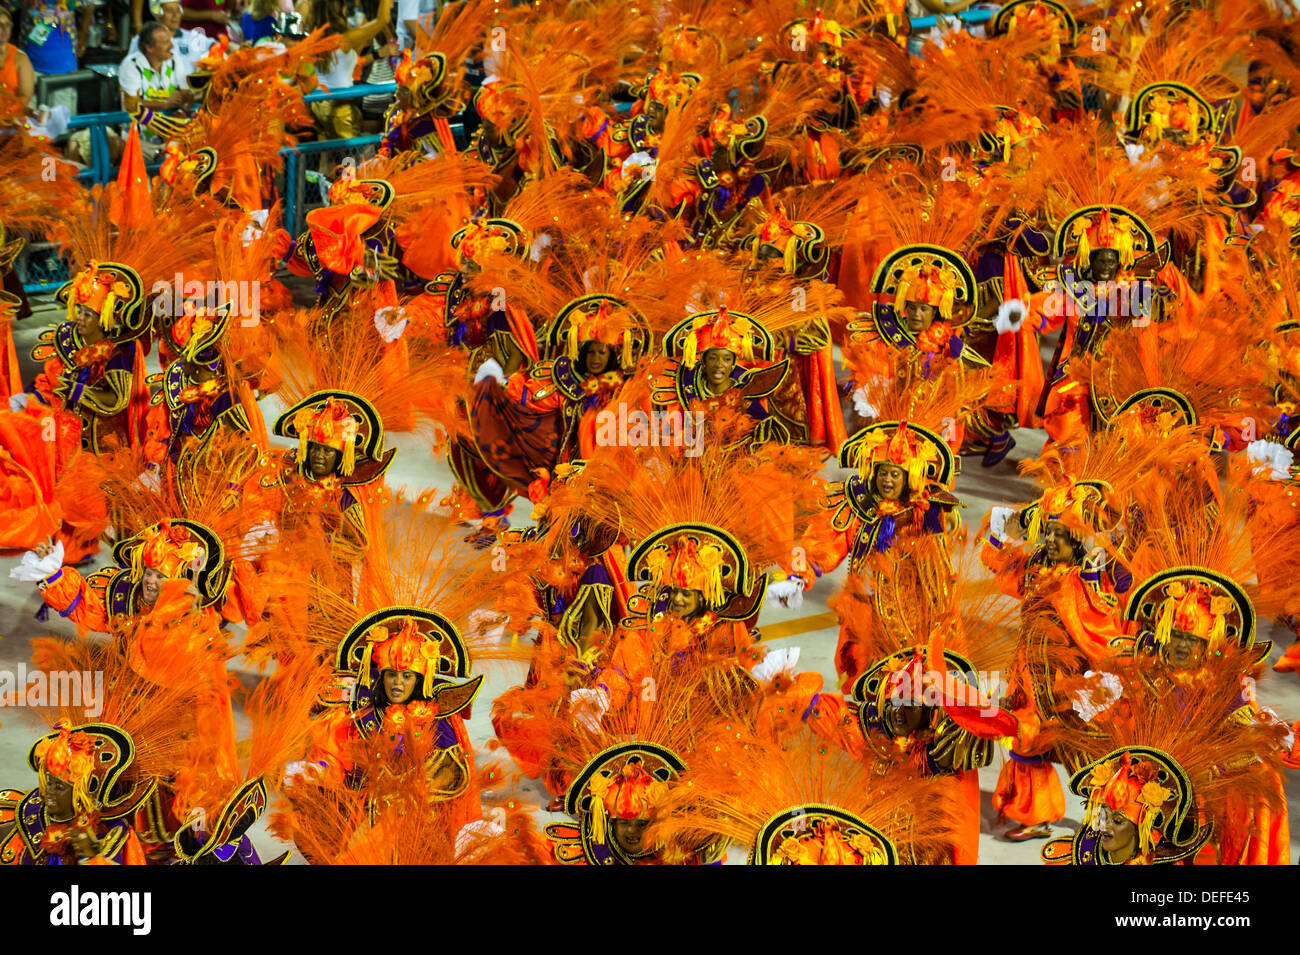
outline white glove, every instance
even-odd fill
[[[800,647],[786,647],[769,651],[763,660],[752,669],[751,674],[761,683],[768,683],[784,672],[793,673],[798,661],[800,653]]]
[[[783,580],[768,583],[766,594],[767,601],[774,605],[778,604],[790,609],[796,609],[802,605],[803,600],[804,584],[801,578]]]
[[[1135,165],[1138,164],[1145,150],[1145,145],[1134,143],[1127,143],[1124,148],[1130,163]]]
[[[140,487],[152,493],[156,494],[160,492],[161,488],[161,481],[160,472],[155,468],[147,468],[138,478],[137,483]]]
[[[1015,513],[1015,509],[1003,506],[995,506],[990,511],[990,535],[1000,541],[1006,539],[1005,531],[1007,522]]]
[[[409,322],[403,309],[399,306],[387,306],[377,310],[374,317],[374,323],[377,330],[385,342],[390,344],[401,337]]]
[[[870,402],[870,390],[880,387],[881,379],[875,378],[865,383],[853,392],[852,397],[855,409],[862,418],[877,418],[881,412]]]
[[[20,412],[26,408],[30,397],[29,393],[23,392],[22,393],[14,394],[9,397],[9,408],[11,412]]]
[[[262,236],[269,214],[269,210],[256,210],[248,214],[246,227],[241,237],[241,244],[246,247]]]
[[[456,857],[463,857],[470,854],[478,840],[489,840],[503,835],[505,831],[505,811],[498,808],[489,813],[489,817],[468,823],[457,833],[455,847]]]
[[[1121,696],[1122,690],[1118,677],[1113,674],[1104,672],[1099,674],[1092,671],[1087,671],[1084,678],[1099,677],[1099,681],[1082,690],[1076,692],[1072,698],[1072,709],[1086,722],[1092,722],[1095,717],[1109,709]]]
[[[642,151],[634,153],[623,162],[620,173],[625,177],[629,176],[632,169],[637,168],[637,179],[654,178],[655,171],[657,166],[657,160],[647,152]]]
[[[599,688],[576,689],[571,692],[569,697],[572,716],[576,723],[594,734],[600,732],[604,715],[609,711],[610,701],[605,691]]]
[[[1019,299],[1010,299],[1000,303],[994,323],[994,328],[998,335],[1018,332],[1029,312],[1028,304]]]
[[[481,364],[476,372],[474,380],[475,385],[488,378],[494,378],[498,383],[504,387],[506,383],[503,369],[496,360],[489,358]]]
[[[56,541],[52,552],[44,558],[38,558],[34,551],[25,552],[18,566],[11,569],[10,574],[11,578],[30,583],[38,583],[55,573],[62,567],[64,555],[64,547],[61,541]]]
[[[1292,452],[1277,442],[1266,440],[1257,440],[1249,443],[1246,449],[1247,459],[1256,473],[1263,471],[1270,480],[1279,481],[1287,479],[1295,457]]]
[[[269,544],[273,544],[278,538],[279,530],[275,523],[267,521],[253,526],[243,538],[243,545],[251,547],[257,545],[260,541],[265,541]]]
[[[534,262],[540,262],[543,254],[551,245],[553,241],[552,236],[548,233],[541,233],[533,242],[530,249],[530,259]]]

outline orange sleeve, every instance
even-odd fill
[[[866,744],[856,715],[840,693],[822,693],[816,697],[808,721],[809,728],[818,736],[838,745],[856,759],[862,759],[866,749]]]
[[[835,570],[849,553],[849,532],[836,530],[833,525],[834,512],[827,510],[814,516],[801,541],[806,567],[790,571],[804,578],[806,589],[812,589],[819,572],[823,575]]]
[[[982,563],[993,572],[1000,590],[1007,595],[1018,598],[1024,598],[1023,586],[1024,556],[1020,547],[1005,544],[999,547],[986,540],[980,555]]]
[[[101,588],[88,585],[86,581],[73,566],[65,566],[40,584],[41,595],[46,605],[74,623],[81,629],[104,633],[108,633],[108,619],[104,593]]]

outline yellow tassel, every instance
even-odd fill
[[[1210,648],[1215,649],[1226,635],[1226,616],[1222,615],[1216,615],[1211,629],[1209,635]]]
[[[604,794],[608,787],[607,779],[604,786],[599,787],[599,793],[593,779],[589,813],[591,820],[591,834],[593,842],[603,845],[607,840],[607,816],[604,803]]]
[[[632,342],[633,336],[630,329],[623,333],[622,338],[622,365],[624,369],[632,369],[633,353]]]
[[[909,291],[912,281],[916,278],[917,272],[915,268],[910,268],[905,271],[902,276],[897,287],[894,305],[894,309],[897,315],[901,316],[905,308],[907,292]]]
[[[683,348],[682,357],[682,364],[688,368],[693,368],[698,360],[696,330],[694,325],[688,332]]]
[[[797,250],[798,240],[796,236],[791,236],[788,240],[784,252],[784,266],[785,270],[788,274],[792,274],[796,271],[797,259]]]
[[[1154,827],[1155,815],[1156,814],[1154,810],[1149,809],[1144,812],[1138,827],[1139,831],[1139,847],[1141,852],[1145,854],[1151,850],[1151,838]]]
[[[1135,260],[1132,232],[1126,229],[1122,232],[1118,232],[1118,222],[1117,225],[1117,235],[1116,246],[1119,253],[1121,265],[1126,269],[1132,266]]]
[[[113,315],[113,311],[116,301],[116,296],[114,292],[110,291],[106,295],[100,315],[100,325],[103,330],[108,331],[112,330],[115,325],[115,320]]]
[[[356,458],[356,446],[355,441],[349,441],[344,444],[342,451],[341,472],[342,476],[351,476],[354,470]]]
[[[1043,527],[1043,521],[1042,517],[1043,505],[1041,504],[1032,508],[1030,523],[1027,533],[1028,540],[1032,543],[1037,543],[1041,535]]]
[[[131,581],[138,582],[142,579],[144,567],[143,566],[143,553],[144,545],[142,544],[135,548],[132,554],[132,568]]]
[[[1076,262],[1080,264],[1087,263],[1091,252],[1091,248],[1087,233],[1092,224],[1090,219],[1083,218],[1075,222],[1072,230],[1078,241]]]
[[[579,354],[579,349],[578,334],[576,325],[571,318],[566,334],[566,354],[570,361],[577,361]]]
[[[1155,639],[1158,645],[1163,646],[1167,645],[1171,637],[1175,611],[1177,601],[1175,597],[1168,597],[1163,603],[1160,611],[1155,634]]]
[[[76,292],[75,287],[69,289],[67,301],[67,321],[72,323],[75,319],[76,303]]]
[[[940,301],[940,314],[946,320],[950,320],[952,317],[953,306],[955,297],[955,289],[949,288],[944,291]]]
[[[360,686],[367,687],[371,687],[371,673],[372,655],[375,642],[367,639],[362,658],[358,678],[358,682]]]

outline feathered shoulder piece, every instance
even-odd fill
[[[1027,172],[1022,190],[1032,199],[1040,202],[1046,221],[1058,231],[1058,256],[1074,250],[1063,245],[1071,238],[1079,212],[1096,207],[1110,208],[1113,217],[1126,217],[1147,233],[1161,238],[1172,232],[1191,234],[1201,227],[1199,201],[1217,187],[1218,179],[1204,164],[1168,156],[1164,162],[1132,162],[1114,137],[1112,126],[1100,118],[1087,117],[1077,123],[1055,123],[1042,139],[1036,164]]]
[[[1104,423],[1131,431],[1139,425],[1130,416],[1140,417],[1142,427],[1154,426],[1166,433],[1176,427],[1191,426],[1201,429],[1209,446],[1223,447],[1226,437],[1223,429],[1234,431],[1268,419],[1272,398],[1262,366],[1227,365],[1220,358],[1225,353],[1245,355],[1253,350],[1264,322],[1245,320],[1242,308],[1226,296],[1218,296],[1197,313],[1194,330],[1178,320],[1145,327],[1130,326],[1113,330],[1102,344],[1100,351],[1079,364],[1074,373],[1091,380],[1095,404]]]
[[[246,46],[227,56],[213,67],[210,73],[202,78],[207,91],[205,109],[232,117],[238,115],[227,110],[228,99],[237,88],[252,88],[260,90],[262,95],[277,99],[295,99],[301,102],[302,95],[313,91],[320,85],[315,76],[315,63],[342,45],[342,38],[338,35],[327,35],[323,26],[303,39],[276,53],[267,46]]]
[[[1276,780],[1281,771],[1281,738],[1287,727],[1277,723],[1236,716],[1244,702],[1242,654],[1230,652],[1201,669],[1195,677],[1178,679],[1172,693],[1163,661],[1136,659],[1102,677],[1080,678],[1071,694],[1075,712],[1084,717],[1075,728],[1059,729],[1058,751],[1073,753],[1070,789],[1087,803],[1083,823],[1073,837],[1044,847],[1045,859],[1079,864],[1145,864],[1178,862],[1195,856],[1207,842],[1214,844],[1222,837],[1234,804],[1281,806]]]
[[[103,806],[131,807],[148,799],[157,783],[168,780],[183,761],[199,735],[193,707],[205,679],[202,669],[179,667],[165,686],[140,676],[130,664],[123,643],[45,638],[33,640],[33,664],[44,672],[81,674],[82,693],[102,692],[102,710],[93,721],[87,719],[88,698],[46,712],[51,727],[67,726],[73,738],[80,726],[91,736],[104,734],[85,783],[96,781],[104,786],[92,793]],[[57,749],[42,749],[39,743],[32,753],[49,770],[49,760],[59,754]],[[124,636],[130,640],[146,624],[136,621]],[[102,684],[91,678],[101,676]]]
[[[372,675],[367,671],[392,660],[405,661],[434,685],[441,679],[469,681],[473,666],[488,660],[527,660],[529,648],[521,646],[517,636],[529,628],[529,619],[509,619],[493,610],[486,596],[496,591],[503,575],[492,552],[473,548],[453,520],[430,512],[433,492],[425,492],[409,500],[401,493],[377,509],[355,596],[323,586],[313,593],[315,611],[309,635],[317,650],[331,657],[339,653],[338,670],[354,669],[363,683]]]
[[[930,42],[916,66],[915,87],[901,122],[901,139],[920,144],[926,151],[952,144],[967,144],[992,131],[1008,112],[1024,115],[1030,121],[1046,114],[1051,102],[1048,91],[1035,71],[1022,69],[1019,64],[1042,53],[1045,45],[1040,37],[1028,32],[982,40],[965,33],[945,36],[942,47]]]
[[[1251,505],[1248,493],[1231,488],[1217,499],[1209,492],[1189,493],[1186,488],[1164,487],[1142,493],[1128,523],[1132,543],[1125,547],[1124,563],[1134,581],[1125,609],[1126,618],[1135,621],[1146,635],[1146,646],[1153,652],[1164,649],[1180,633],[1205,643],[1213,652],[1229,644],[1253,651],[1261,659],[1272,644],[1258,638],[1257,621],[1280,613],[1289,599],[1287,582],[1275,573],[1260,573],[1262,569],[1277,567],[1290,546],[1285,536],[1250,527]]]
[[[875,865],[936,863],[943,857],[951,832],[951,806],[930,779],[877,764],[874,760],[859,761],[807,732],[781,746],[734,726],[720,729],[708,739],[688,776],[689,784],[671,791],[648,835],[663,842],[722,838],[747,850],[749,865]]]

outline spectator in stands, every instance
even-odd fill
[[[404,49],[414,50],[421,13],[422,0],[398,0],[398,19],[396,31],[398,44]]]
[[[92,0],[23,0],[24,13],[19,44],[29,57],[34,72],[38,74],[61,74],[78,70],[78,60],[85,50],[94,8]]]
[[[372,42],[373,59],[364,77],[365,83],[369,85],[391,84],[395,82],[395,68],[400,60],[401,49],[391,26],[384,29]],[[384,127],[384,118],[393,101],[393,93],[380,93],[364,97],[361,102],[364,131],[368,133],[381,132]]]
[[[0,88],[15,96],[25,104],[29,104],[35,90],[35,75],[31,62],[26,53],[19,49],[10,42],[13,30],[13,16],[8,10],[0,9]]]
[[[276,14],[280,12],[280,0],[252,0],[248,10],[244,12],[240,22],[243,35],[243,42],[248,45],[255,45],[262,41],[272,39],[275,34],[274,27]]]
[[[194,102],[195,94],[187,85],[186,78],[192,70],[173,50],[171,31],[161,23],[150,23],[145,26],[139,37],[139,50],[124,59],[119,69],[119,79],[123,108],[152,135],[141,136],[146,159],[152,159],[162,150],[162,139],[169,138],[184,119],[185,110]]]
[[[227,27],[231,20],[231,14],[228,8],[228,0],[183,0],[184,16],[181,26],[199,30],[209,37],[215,40],[228,33]]]
[[[181,28],[182,8],[179,0],[150,0],[150,10],[155,20],[171,31],[173,52],[187,64],[188,72],[192,72],[197,66],[198,61],[208,52],[214,41],[199,30]],[[138,33],[132,38],[128,53],[138,53],[140,37]]]
[[[342,35],[345,39],[344,47],[329,54],[318,67],[316,78],[330,90],[352,87],[359,54],[389,24],[393,0],[380,0],[376,18],[356,26],[350,26],[346,0],[310,0],[305,26],[309,32],[325,25],[327,35]],[[354,101],[328,100],[311,104],[322,138],[351,138],[360,134],[360,109]]]

